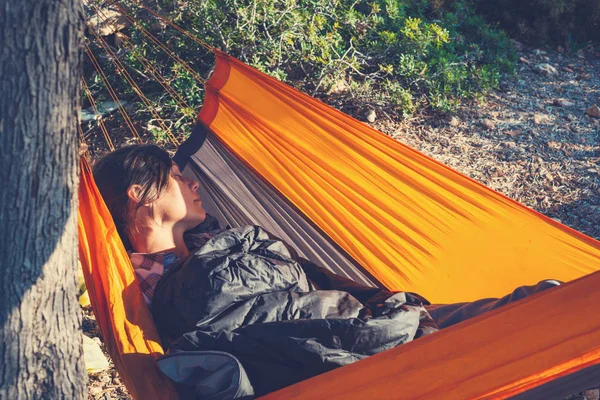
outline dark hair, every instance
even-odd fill
[[[127,233],[130,229],[129,223],[131,217],[128,213],[129,199],[126,191],[131,185],[136,184],[142,186],[142,193],[136,211],[140,207],[158,199],[168,185],[172,162],[167,152],[156,145],[131,145],[114,151],[106,155],[96,162],[93,168],[93,174],[95,182],[112,216],[119,234],[127,250],[131,250],[131,245]]]

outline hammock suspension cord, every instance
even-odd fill
[[[152,75],[155,79],[165,90],[181,109],[193,109],[187,102],[167,81],[152,64],[152,63],[139,52],[127,37],[123,37],[122,40],[126,47],[131,53]],[[94,5],[93,6],[98,14],[105,15],[101,9]]]
[[[105,74],[99,63],[92,52],[87,43],[84,43],[86,53],[93,65],[96,70],[100,76],[109,94],[113,100],[116,104],[120,105],[121,103],[117,95]],[[140,143],[143,142],[136,129],[132,121],[127,113],[123,107],[117,107],[118,110],[122,116],[132,134],[137,138]]]
[[[104,39],[92,28],[88,26],[88,27],[103,48],[111,57],[116,69],[117,73],[120,73],[131,86],[132,88],[143,102],[154,117],[158,122],[169,138],[176,147],[180,144],[174,136],[170,129],[164,122],[160,115],[157,112],[154,106],[144,94],[120,61],[118,57],[106,43]]]
[[[100,128],[104,136],[106,142],[110,150],[110,151],[114,151],[115,148],[104,123],[103,118],[98,109],[95,101],[84,78],[82,76],[81,81],[82,87],[96,115],[99,116],[98,120]]]
[[[125,79],[143,102],[148,110],[159,123],[172,143],[177,147],[179,142],[161,118],[156,109],[144,94],[107,43],[93,28],[88,27],[99,43],[110,56],[115,66],[117,72],[123,75]],[[165,90],[178,106],[183,109],[192,109],[185,99],[175,90],[152,64],[149,60],[142,56],[125,36],[122,40],[126,47],[132,54],[151,74],[155,79]],[[204,86],[207,81],[193,70],[186,62],[169,50],[167,46],[145,29],[122,8],[113,3],[112,5],[135,27],[144,35],[161,48],[167,55],[191,74],[194,79]],[[88,45],[86,43],[86,53],[102,79],[111,97],[115,103],[120,104],[117,96],[109,81]],[[144,6],[142,7],[211,52],[215,49],[159,14]],[[139,142],[144,143],[130,118],[122,107],[118,107],[119,111],[133,134]],[[101,127],[106,142],[111,152],[115,147],[101,119]],[[89,1],[86,5],[91,5],[98,15],[105,14],[98,6]],[[83,88],[89,99],[92,95],[87,85]],[[94,110],[99,114],[94,102]]]

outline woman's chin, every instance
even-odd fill
[[[198,214],[198,224],[204,222],[206,218],[206,212],[203,208]]]

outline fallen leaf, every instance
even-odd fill
[[[547,63],[541,63],[543,64],[538,64],[533,67],[533,68],[537,73],[548,76],[557,75],[558,73],[557,69],[551,65]]]
[[[534,123],[534,124],[539,125],[547,123],[551,120],[550,119],[547,115],[538,113],[535,113],[533,117]]]
[[[560,98],[558,99],[554,99],[553,101],[553,105],[563,107],[569,107],[574,105],[575,104],[565,99],[560,99]]]
[[[514,129],[516,130],[511,130],[503,132],[505,133],[505,134],[513,137],[521,135],[524,132],[520,129]]]

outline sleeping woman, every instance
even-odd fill
[[[431,305],[417,294],[364,286],[342,277],[297,256],[293,248],[258,226],[245,226],[222,230],[216,219],[205,213],[197,191],[199,183],[184,176],[165,150],[153,145],[135,145],[122,148],[106,155],[94,165],[94,177],[130,257],[144,296],[152,311],[154,320],[168,354],[157,362],[162,371],[176,382],[183,398],[226,399],[259,396],[405,343],[541,290],[557,285],[556,281],[544,281],[535,286],[519,288],[505,298],[447,305]]]

